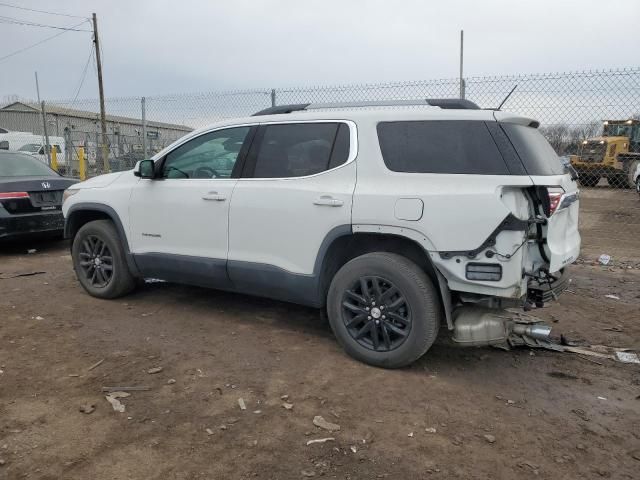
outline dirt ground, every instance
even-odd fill
[[[600,186],[593,188],[581,188],[580,195],[580,229],[582,237],[582,255],[596,258],[603,253],[609,254],[619,261],[629,261],[640,267],[640,198],[634,189],[614,189],[604,186],[605,181],[603,179]]]
[[[314,310],[246,296],[160,283],[148,284],[126,298],[106,302],[91,297],[82,290],[73,274],[66,242],[25,243],[0,250],[0,479],[289,479],[317,477],[348,479],[433,479],[593,478],[636,479],[640,477],[640,366],[546,351],[454,348],[442,340],[409,369],[387,371],[366,366],[347,357],[336,344],[328,327]],[[570,338],[640,350],[640,268],[602,267],[587,258],[571,268],[572,286],[555,305],[533,312]],[[122,399],[126,412],[115,412],[100,390],[105,386],[149,386]],[[317,414],[341,427],[332,434],[312,425]],[[306,441],[328,437],[336,440],[308,445]],[[96,405],[91,414],[79,412],[82,405]],[[45,272],[34,276],[6,277],[36,271]],[[238,399],[243,398],[247,410],[240,410]],[[286,398],[294,408],[282,408]],[[147,373],[158,366],[162,372]]]

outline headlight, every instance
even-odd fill
[[[67,199],[81,190],[77,189],[66,189],[63,194],[63,198],[62,203],[64,204]]]

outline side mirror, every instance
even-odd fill
[[[134,175],[141,178],[152,179],[154,178],[154,160],[140,160],[134,169]]]

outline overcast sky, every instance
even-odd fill
[[[2,2],[29,8],[89,17],[93,11],[98,14],[100,39],[104,55],[104,79],[106,96],[113,97],[244,89],[410,80],[457,77],[458,73],[459,29],[465,29],[465,72],[467,76],[548,72],[638,66],[640,58],[640,0],[525,1],[507,0],[449,0],[445,1],[393,0],[208,0],[161,1],[157,0],[8,0]],[[12,94],[35,98],[34,71],[38,70],[42,96],[51,100],[75,97],[91,47],[91,33],[70,31],[36,47],[0,61],[0,99]],[[0,58],[61,31],[3,22],[3,18],[67,27],[76,25],[84,20],[44,14],[0,6]],[[92,60],[78,98],[97,97],[97,78]],[[91,28],[86,22],[77,29]]]

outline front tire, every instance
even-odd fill
[[[84,289],[92,296],[105,299],[117,298],[130,292],[135,288],[136,282],[127,265],[125,254],[120,238],[112,222],[108,220],[96,220],[87,223],[81,227],[74,238],[72,246],[72,258],[77,277]]]
[[[330,285],[327,301],[327,308],[330,324],[339,343],[349,355],[367,364],[387,368],[397,368],[407,366],[422,356],[431,347],[437,336],[442,317],[440,301],[432,282],[423,270],[405,257],[393,253],[377,252],[363,255],[348,262],[337,272]]]

